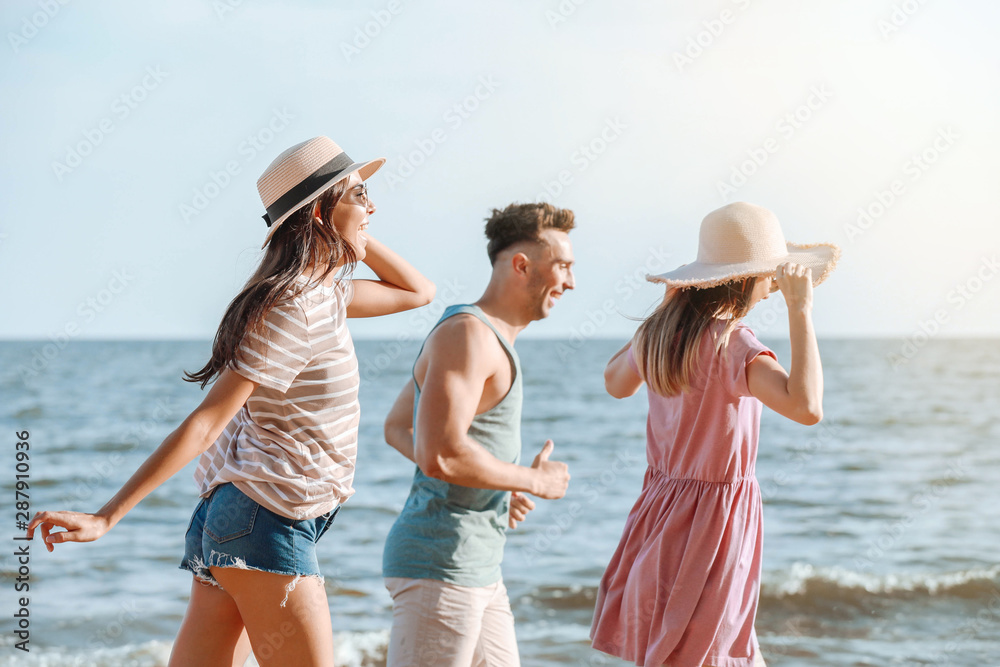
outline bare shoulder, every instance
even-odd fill
[[[496,352],[502,351],[491,328],[474,315],[467,313],[461,313],[450,317],[435,328],[431,333],[425,345],[425,352],[430,352],[436,356],[443,356],[454,361],[468,363],[474,361],[483,361],[496,356]]]
[[[475,410],[468,415],[478,414],[492,407],[508,392],[511,379],[510,363],[502,346],[492,328],[474,315],[462,313],[452,316],[438,325],[430,335],[414,366],[414,379],[420,391],[450,387],[450,400],[461,403],[470,402]]]

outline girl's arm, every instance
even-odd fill
[[[614,355],[608,363],[604,372],[605,386],[608,393],[614,398],[625,398],[634,395],[642,385],[643,381],[628,362],[628,356],[627,352],[631,346],[631,340]]]
[[[436,290],[435,285],[405,260],[373,237],[368,235],[364,263],[370,267],[380,280],[353,279],[354,295],[346,310],[347,317],[374,317],[403,311],[426,305],[432,301]]]
[[[88,542],[98,539],[118,523],[141,500],[212,445],[258,385],[227,368],[221,374],[201,403],[163,442],[138,469],[115,496],[95,514],[65,511],[43,511],[35,514],[28,526],[26,537],[32,540],[35,527],[40,527],[46,548],[52,552],[54,544],[65,542]],[[63,527],[65,531],[50,534],[50,527]]]
[[[415,393],[415,385],[411,378],[401,391],[386,418],[384,426],[384,436],[387,443],[411,461],[416,463],[413,438],[413,412]]]
[[[823,378],[818,346],[811,316],[813,296],[811,270],[800,265],[788,263],[777,267],[777,281],[788,307],[791,354],[791,365],[788,374],[771,356],[760,354],[747,367],[747,379],[750,392],[763,403],[776,412],[801,424],[813,425],[822,420]]]

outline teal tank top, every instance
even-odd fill
[[[500,580],[502,559],[508,521],[509,492],[469,488],[429,477],[416,467],[410,492],[404,507],[387,536],[383,556],[383,576],[432,579],[470,587],[488,586]],[[516,351],[487,319],[479,307],[469,304],[456,304],[446,309],[435,327],[448,318],[461,313],[469,313],[486,323],[496,335],[511,361],[514,373],[509,391],[497,405],[474,418],[467,435],[501,461],[519,464],[521,449],[520,431],[522,399],[521,369]],[[418,387],[415,392],[413,421],[415,431],[420,393]]]

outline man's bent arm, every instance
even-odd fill
[[[424,347],[429,359],[421,390],[415,435],[415,460],[425,474],[454,484],[475,488],[526,492],[543,497],[561,497],[565,492],[565,481],[560,483],[558,467],[568,482],[564,464],[545,459],[531,468],[499,460],[467,435],[481,400],[484,386],[494,370],[490,362],[489,346],[496,345],[493,333],[471,318],[462,318],[442,324]]]
[[[384,426],[384,436],[387,443],[415,464],[413,429],[413,405],[415,397],[415,385],[411,378],[401,391],[386,418]]]

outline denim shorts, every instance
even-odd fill
[[[316,554],[316,544],[332,524],[341,506],[317,518],[297,520],[280,515],[264,507],[240,491],[234,484],[227,482],[213,488],[209,495],[201,499],[192,515],[185,537],[185,552],[179,568],[191,571],[201,581],[221,587],[211,574],[209,567],[232,567],[287,575],[312,576],[322,579]]]

